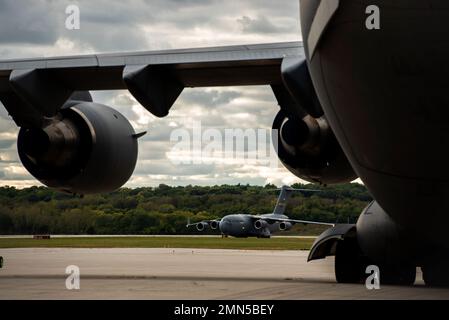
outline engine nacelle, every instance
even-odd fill
[[[340,146],[326,120],[324,117],[317,118],[307,115],[301,120],[290,120],[283,111],[280,111],[275,118],[273,125],[273,142],[277,151],[279,158],[288,170],[300,178],[313,183],[330,184],[349,182],[357,178],[355,173]]]
[[[279,230],[282,231],[287,231],[291,229],[293,225],[291,224],[293,223],[287,222],[280,222],[279,225]]]
[[[267,221],[263,220],[256,220],[254,223],[254,225],[255,229],[259,230],[264,228],[268,226],[268,225]]]
[[[211,221],[210,224],[211,229],[214,230],[218,229],[219,227],[219,222],[217,221]]]
[[[197,230],[201,232],[207,229],[208,225],[209,227],[208,223],[204,222],[201,222],[196,225]]]
[[[63,108],[58,116],[49,120],[42,128],[22,128],[19,133],[18,142],[18,151],[20,159],[27,170],[37,179],[47,186],[63,191],[78,194],[87,194],[113,191],[127,182],[134,170],[136,163],[138,151],[138,145],[134,130],[128,120],[116,110],[106,106],[90,102],[78,102]]]

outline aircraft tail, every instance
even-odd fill
[[[283,186],[282,188],[275,207],[273,213],[274,214],[280,215],[284,214],[288,200],[293,190],[287,186]]]
[[[321,190],[303,189],[297,189],[289,187],[284,185],[280,190],[281,190],[280,194],[278,198],[277,203],[274,209],[273,214],[282,215],[284,214],[287,204],[288,201],[293,191],[310,192],[321,192]]]

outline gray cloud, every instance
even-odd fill
[[[10,148],[14,145],[16,141],[14,140],[0,140],[0,149],[6,149]]]
[[[236,20],[241,26],[243,33],[277,33],[286,32],[286,28],[283,26],[278,26],[272,23],[268,18],[264,16],[260,16],[253,18],[246,16],[244,16]]]
[[[31,3],[24,4],[23,2],[11,0],[2,0],[0,3],[0,43],[15,43],[38,44],[50,44],[55,42],[58,37],[58,32],[56,20],[52,18],[54,6],[48,5],[48,1],[42,0],[36,0]]]
[[[202,90],[188,90],[183,93],[177,103],[190,105],[194,104],[198,105],[207,106],[211,108],[230,103],[233,100],[237,98],[242,96],[242,92],[237,90],[225,91],[215,89],[210,91]]]
[[[75,54],[98,51],[104,52],[117,51],[161,49],[166,48],[220,45],[235,43],[248,43],[295,40],[299,39],[299,8],[298,1],[285,1],[281,5],[270,0],[230,0],[225,2],[214,0],[187,0],[183,1],[151,0],[111,1],[103,0],[91,1],[83,0],[75,1],[63,0],[59,1],[37,0],[28,5],[12,0],[2,0],[1,4],[0,17],[0,55],[11,57],[21,57],[27,55]],[[66,16],[65,9],[68,4],[78,4],[81,14],[81,30],[66,30],[65,25]],[[69,49],[63,39],[71,44]]]

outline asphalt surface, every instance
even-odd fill
[[[416,285],[412,287],[381,286],[380,290],[368,290],[363,284],[357,285],[336,284],[333,272],[333,258],[306,263],[307,251],[262,251],[240,250],[182,249],[59,249],[1,249],[0,254],[5,260],[4,266],[0,271],[0,299],[186,299],[190,300],[199,299],[392,299],[449,299],[449,289],[428,288],[423,285],[421,274],[418,273]],[[80,273],[80,290],[70,290],[66,289],[66,268],[70,265],[78,266]]]

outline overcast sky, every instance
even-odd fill
[[[116,1],[110,0],[72,1],[35,0],[31,2],[11,0],[0,0],[0,59],[92,53],[150,50],[240,44],[277,42],[301,40],[299,21],[299,0],[225,0],[146,0]],[[136,131],[149,131],[148,135],[141,141],[136,171],[127,186],[152,186],[164,183],[171,185],[209,185],[229,183],[258,184],[274,183],[278,185],[300,181],[280,165],[275,168],[260,164],[244,165],[235,160],[206,165],[174,165],[170,160],[170,153],[176,142],[170,142],[170,135],[173,130],[189,126],[190,121],[200,121],[203,128],[219,128],[223,133],[225,128],[270,129],[278,108],[270,87],[228,87],[226,88],[186,89],[176,103],[169,116],[163,119],[154,118],[125,91],[94,92],[94,98],[97,102],[112,106],[124,114],[130,120]],[[17,129],[0,103],[0,185],[28,186],[38,184],[20,164],[15,146]],[[65,28],[66,15],[65,10],[70,3],[78,5],[81,12],[81,29],[70,31]]]

